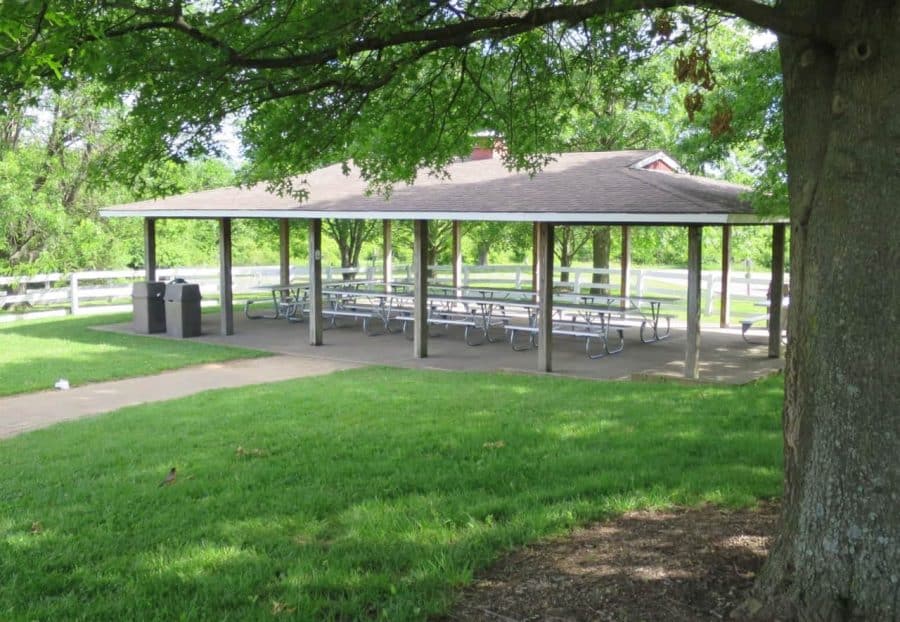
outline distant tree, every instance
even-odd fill
[[[234,171],[222,161],[204,157],[181,165],[170,161],[150,168],[126,185],[107,169],[119,148],[116,136],[126,109],[103,96],[96,84],[72,82],[61,92],[41,91],[6,102],[5,113],[0,119],[0,270],[13,274],[108,268],[126,265],[139,266],[143,258],[142,233],[137,223],[105,221],[97,217],[100,206],[152,196],[160,187],[179,193],[227,185],[234,182]],[[162,263],[207,263],[216,255],[209,243],[216,238],[208,223],[173,221],[160,224],[159,258]]]
[[[94,264],[104,262],[113,250],[108,244],[90,244],[90,230],[76,227],[82,220],[94,217],[101,199],[100,192],[86,184],[94,168],[116,148],[110,134],[120,115],[118,110],[91,105],[96,89],[90,85],[79,85],[62,93],[44,92],[9,102],[0,121],[0,241],[0,269],[18,273],[72,266],[59,266],[55,259],[61,250],[73,260]],[[88,243],[79,247],[85,253],[72,253],[73,246],[60,243],[66,233],[83,236]]]
[[[338,246],[340,256],[341,268],[359,267],[359,258],[364,244],[373,239],[380,231],[380,221],[360,219],[352,220],[324,219],[322,224],[324,232],[334,240]],[[354,278],[354,273],[346,272],[343,275],[344,280],[350,280]]]

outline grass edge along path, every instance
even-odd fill
[[[634,509],[710,503],[742,508],[780,495],[782,478],[780,416],[784,378],[778,377],[741,387],[591,381],[553,377],[367,368],[292,381],[215,391],[165,403],[148,404],[19,436],[0,444],[0,619],[273,620],[424,619],[448,611],[457,589],[504,552],[592,521]],[[178,467],[174,485],[158,486],[172,466]]]
[[[130,320],[131,315],[127,314],[70,317],[3,324],[0,328],[0,396],[52,389],[57,379],[66,378],[72,387],[95,382],[156,374],[163,371],[194,365],[238,359],[271,356],[268,352],[196,342],[188,339],[178,340],[94,330],[90,326],[119,323]]]

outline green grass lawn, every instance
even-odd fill
[[[675,383],[614,383],[522,375],[477,374],[370,368],[274,384],[205,393],[176,401],[146,405],[26,434],[0,444],[0,620],[172,620],[363,619],[416,620],[447,610],[457,589],[503,552],[583,523],[632,509],[708,502],[739,507],[780,495],[782,479],[780,418],[783,378],[741,387],[687,386]],[[172,465],[179,470],[174,486],[157,486]]]
[[[0,395],[50,389],[59,378],[67,378],[72,386],[85,383],[151,374],[169,369],[210,362],[269,355],[264,352],[199,343],[188,340],[171,340],[93,330],[89,326],[118,323],[130,320],[131,314],[120,314],[18,322],[0,325]]]

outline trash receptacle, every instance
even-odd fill
[[[201,332],[201,298],[199,285],[183,283],[168,283],[165,289],[165,311],[166,331],[167,335],[182,338],[199,336]]]
[[[133,328],[135,332],[147,334],[166,332],[166,327],[164,297],[166,286],[163,282],[136,282],[133,286]]]

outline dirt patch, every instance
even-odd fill
[[[742,602],[767,554],[775,524],[777,505],[765,504],[753,510],[729,511],[711,507],[661,512],[632,512],[614,520],[575,531],[570,536],[535,545],[507,556],[485,572],[462,595],[446,620],[460,621],[577,621],[581,620],[604,621],[661,620],[668,622],[728,619],[730,612]]]

